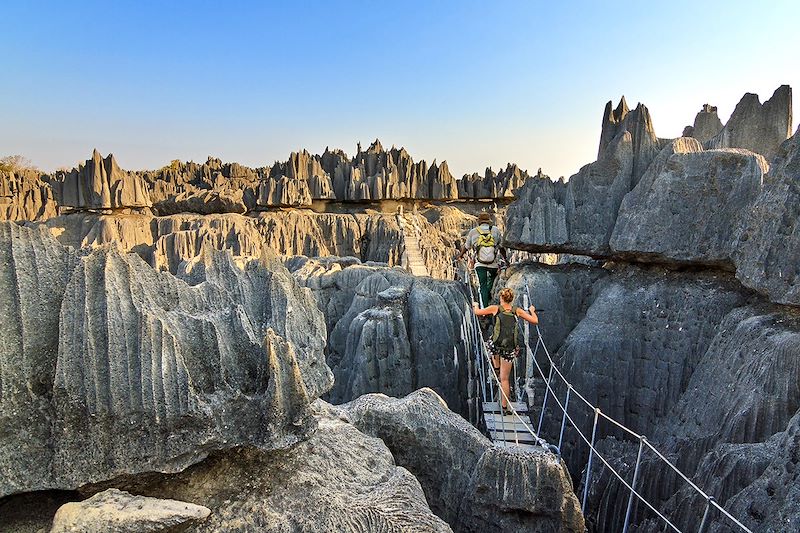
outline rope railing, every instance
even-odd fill
[[[544,448],[549,450],[549,445],[545,440],[540,438],[530,425],[529,420],[525,420],[516,409],[511,400],[502,387],[501,381],[492,364],[490,356],[486,351],[477,317],[474,313],[470,312],[472,318],[471,323],[471,330],[477,365],[481,370],[481,385],[483,401],[488,401],[485,389],[487,381],[490,388],[490,397],[495,399],[495,386],[499,392],[498,400],[504,399],[508,408],[512,412],[512,417],[520,423],[533,438],[536,443]],[[471,301],[476,301],[472,284],[469,278],[469,273],[465,268],[465,284],[469,287]],[[506,435],[505,420],[501,409],[500,418],[500,430],[504,436]],[[488,363],[490,370],[490,379],[486,380],[483,372],[484,366]],[[515,443],[520,443],[516,425],[512,425]],[[479,294],[478,299],[483,300]],[[495,432],[498,427],[494,426]],[[498,404],[503,403],[499,400]]]
[[[543,339],[540,328],[536,325],[537,342],[535,350],[531,350],[528,332],[525,336],[525,345],[529,368],[531,361],[545,384],[546,389],[542,403],[537,434],[541,434],[547,403],[548,396],[552,395],[562,414],[558,450],[560,454],[567,420],[589,448],[589,453],[581,503],[584,513],[588,500],[588,494],[592,472],[592,464],[595,457],[630,491],[622,531],[627,533],[630,523],[633,505],[635,497],[649,509],[667,526],[679,533],[684,533],[641,494],[636,490],[644,451],[648,450],[664,463],[707,502],[697,533],[704,533],[710,524],[712,511],[716,510],[742,531],[752,533],[744,524],[726,510],[711,496],[705,492],[642,435],[634,431],[605,413],[580,394],[556,365]],[[605,420],[635,439],[639,444],[632,481],[628,483],[623,477],[596,448],[597,429],[600,419]],[[593,414],[591,437],[587,437],[569,413],[569,402],[572,397],[578,398]],[[563,404],[553,388],[553,376],[560,378],[567,390]],[[550,366],[547,376],[536,358],[540,345]],[[524,297],[524,307],[530,300],[530,291],[527,285]]]
[[[480,396],[484,403],[498,398],[498,408],[504,399],[514,420],[518,421],[535,442],[544,449],[560,456],[568,423],[588,447],[589,451],[581,500],[581,509],[586,512],[594,460],[599,460],[629,493],[623,522],[622,533],[627,533],[631,523],[635,502],[640,501],[671,531],[685,533],[637,490],[640,479],[642,460],[645,452],[654,454],[657,459],[666,465],[696,493],[704,499],[706,503],[697,533],[705,533],[712,520],[712,513],[716,511],[745,533],[753,532],[721,506],[714,498],[704,491],[641,434],[636,432],[602,411],[577,390],[558,367],[544,341],[540,328],[536,325],[536,344],[531,350],[529,324],[525,322],[524,341],[526,356],[526,377],[533,377],[534,367],[545,384],[545,390],[536,430],[517,410],[504,390],[484,343],[478,318],[471,312],[471,320],[462,324],[462,339],[471,344],[474,355],[473,372],[478,371],[474,377],[480,382]],[[628,481],[597,448],[598,426],[601,420],[606,421],[639,443],[632,479]],[[550,445],[541,435],[550,395],[559,409],[561,417],[557,446]],[[585,406],[593,416],[591,436],[586,435],[569,411],[576,400]],[[464,281],[469,290],[470,301],[476,301],[475,293],[469,271],[464,268]],[[536,356],[541,348],[550,366],[546,375]],[[554,388],[556,378],[565,386],[566,392],[563,403]],[[499,430],[506,439],[505,418],[500,410],[500,427],[493,421],[493,431]],[[526,292],[523,296],[525,309],[530,301],[530,290],[526,284]],[[520,443],[516,424],[511,424],[515,442]],[[513,367],[516,391],[521,390],[516,374],[516,360]],[[475,424],[481,414],[475,410]],[[484,303],[479,293],[478,298],[482,308]]]

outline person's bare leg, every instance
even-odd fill
[[[510,398],[510,376],[512,368],[513,363],[501,357],[500,375],[501,385],[504,392],[503,396],[502,401],[503,408],[507,408],[506,398]]]

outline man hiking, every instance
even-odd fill
[[[502,235],[499,229],[492,224],[492,216],[488,213],[480,213],[478,220],[479,225],[470,231],[464,244],[455,259],[459,261],[468,250],[475,250],[475,269],[479,282],[480,287],[481,307],[485,307],[489,304],[492,288],[498,271],[500,255],[506,261],[506,249],[500,246]]]

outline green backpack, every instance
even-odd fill
[[[492,341],[495,346],[504,350],[510,350],[515,349],[518,345],[517,317],[516,312],[518,308],[513,305],[510,310],[506,310],[498,305],[499,310],[495,316],[494,329],[492,337]]]

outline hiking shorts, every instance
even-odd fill
[[[519,347],[514,347],[510,349],[506,349],[500,348],[494,345],[492,339],[487,340],[487,347],[490,354],[494,357],[500,357],[506,361],[513,362],[514,358],[519,354]]]

